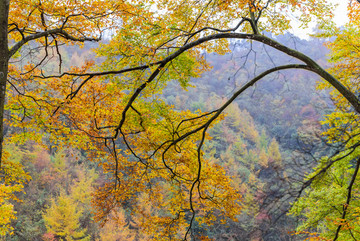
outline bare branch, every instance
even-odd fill
[[[55,28],[57,29],[46,30],[48,31],[39,32],[23,37],[23,39],[15,44],[10,50],[9,54],[9,58],[11,58],[23,45],[32,40],[35,40],[43,37],[47,37],[52,35],[61,37],[65,39],[70,40],[77,42],[94,41],[98,41],[101,39],[100,38],[76,37],[75,37],[71,35],[62,28]]]

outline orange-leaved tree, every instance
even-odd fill
[[[178,3],[174,1],[158,1],[156,7],[149,8],[152,17],[132,16],[121,24],[109,44],[101,46],[97,53],[105,59],[104,63],[90,73],[80,74],[69,72],[61,76],[48,76],[43,79],[54,78],[65,87],[76,80],[75,87],[62,93],[64,101],[56,112],[60,116],[66,116],[73,127],[72,133],[79,132],[87,133],[87,146],[89,140],[102,140],[109,152],[105,154],[103,146],[98,141],[90,142],[98,144],[97,158],[104,157],[103,166],[106,171],[113,174],[115,181],[99,189],[93,202],[99,207],[97,219],[105,219],[118,202],[127,208],[132,215],[142,215],[144,219],[140,226],[154,238],[191,237],[195,222],[209,224],[216,218],[222,218],[218,210],[222,210],[226,217],[234,217],[238,199],[234,185],[224,186],[228,181],[223,177],[219,179],[221,167],[215,165],[204,158],[202,148],[207,137],[207,131],[221,115],[224,110],[244,91],[265,76],[284,69],[295,68],[312,71],[324,78],[339,91],[353,106],[359,113],[359,103],[357,97],[347,88],[308,57],[275,41],[262,33],[266,30],[275,33],[281,33],[290,28],[286,12],[299,10],[303,14],[299,17],[305,25],[312,15],[324,22],[331,13],[324,1],[293,1],[286,3],[279,1],[205,1],[200,4],[196,1],[189,1]],[[274,48],[302,62],[271,67],[253,78],[216,109],[205,113],[180,112],[162,101],[158,97],[169,80],[177,80],[184,88],[188,87],[190,78],[195,77],[209,68],[202,56],[203,51],[222,53],[228,51],[228,39],[243,39],[259,42]],[[143,211],[139,205],[144,199],[154,204],[151,211]],[[161,207],[166,207],[166,212],[161,212]]]
[[[225,222],[229,218],[235,220],[241,208],[241,195],[223,167],[206,158],[203,152],[203,146],[210,137],[206,131],[223,118],[223,112],[236,98],[262,78],[282,70],[291,69],[302,69],[316,73],[337,89],[359,114],[360,102],[353,92],[309,57],[278,42],[266,35],[265,31],[278,35],[290,29],[290,18],[296,18],[305,25],[314,18],[322,22],[330,21],[331,9],[327,1],[297,0],[286,1],[280,0],[192,1],[160,0],[156,1],[129,1],[129,6],[113,28],[114,34],[108,44],[102,44],[96,53],[104,63],[95,66],[93,61],[80,68],[73,68],[61,74],[41,71],[41,65],[27,66],[23,75],[12,72],[12,77],[23,84],[22,78],[28,80],[25,93],[10,81],[13,90],[10,94],[8,106],[14,120],[10,123],[15,127],[31,126],[33,130],[44,129],[49,135],[47,140],[51,145],[66,144],[89,151],[89,157],[99,162],[105,171],[112,177],[111,181],[98,189],[94,196],[94,204],[97,208],[96,219],[105,221],[119,205],[126,209],[126,213],[135,217],[140,228],[150,237],[157,240],[203,238],[194,231],[194,227],[208,227],[217,220]],[[163,101],[159,96],[170,80],[176,80],[185,89],[189,87],[190,78],[198,76],[210,68],[202,54],[208,52],[226,53],[229,49],[229,39],[238,39],[255,42],[271,47],[291,57],[293,62],[280,65],[269,63],[269,68],[257,73],[214,110],[209,112],[179,110]],[[81,39],[84,27],[78,28],[75,21],[73,26],[68,28]],[[47,45],[51,39],[57,52],[57,38],[43,39]],[[66,26],[73,18],[60,18]],[[76,1],[87,5],[94,1]],[[108,8],[96,4],[97,10]],[[67,35],[61,32],[57,34],[62,38]],[[85,13],[84,19],[93,22]],[[54,13],[47,19],[58,16]]]
[[[17,93],[17,97],[22,96],[38,102],[47,102],[47,97],[39,89],[35,98],[27,94],[28,90],[36,87],[36,80],[31,77],[31,73],[38,73],[40,69],[48,72],[53,70],[44,68],[44,64],[55,57],[58,61],[58,69],[61,70],[63,64],[61,46],[72,44],[82,44],[87,41],[99,41],[103,31],[114,23],[120,21],[119,13],[125,16],[131,6],[122,2],[98,0],[90,1],[80,1],[72,0],[68,1],[48,0],[0,0],[0,7],[0,123],[0,182],[1,188],[0,192],[1,222],[2,235],[5,234],[9,223],[14,216],[9,207],[8,202],[14,191],[20,191],[21,189],[17,182],[23,183],[23,177],[9,172],[16,164],[21,170],[21,165],[12,163],[7,155],[3,155],[4,132],[4,120],[7,119],[11,126],[12,118],[5,118],[5,105],[9,97],[9,92],[13,91]],[[32,114],[24,109],[23,115],[15,117],[21,122],[21,118],[33,118]],[[22,104],[18,103],[15,109],[21,108]],[[42,111],[42,107],[38,105],[39,110]],[[18,176],[18,181],[14,180]]]

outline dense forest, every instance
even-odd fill
[[[360,239],[360,208],[358,171],[360,166],[359,117],[359,35],[360,3],[349,1],[348,9],[349,23],[339,29],[332,20],[332,5],[325,1],[240,0],[236,1],[111,1],[1,0],[0,5],[0,105],[0,240],[18,241],[25,240],[135,240],[356,240]],[[311,21],[318,21],[317,32],[311,38],[303,39],[289,33],[294,18],[305,26]]]

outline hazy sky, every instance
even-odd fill
[[[336,8],[334,13],[335,15],[334,21],[336,22],[337,26],[341,26],[345,24],[348,20],[347,15],[347,6],[350,0],[329,0],[327,1],[336,4],[338,4],[337,8]],[[314,32],[311,30],[315,27],[316,23],[314,23],[309,25],[309,28],[304,30],[305,29],[296,28],[296,24],[292,24],[295,28],[293,32],[293,34],[301,38],[302,38],[308,39],[309,38],[308,34]]]
[[[347,15],[347,7],[349,0],[329,0],[329,2],[331,2],[339,4],[335,12],[335,22],[336,22],[338,26],[344,25],[348,20]]]

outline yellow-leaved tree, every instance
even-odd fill
[[[122,2],[97,0],[91,1],[81,1],[73,0],[67,1],[49,0],[0,0],[0,6],[0,127],[0,179],[1,231],[2,236],[10,231],[10,221],[15,218],[11,202],[14,198],[15,193],[22,190],[22,184],[28,179],[21,166],[13,162],[13,157],[8,157],[3,150],[4,142],[4,136],[9,129],[4,127],[4,122],[8,121],[7,127],[11,126],[15,119],[5,118],[5,103],[11,98],[18,99],[18,103],[13,106],[9,103],[6,108],[13,108],[17,109],[21,106],[19,97],[22,96],[26,99],[40,102],[47,102],[48,96],[39,89],[35,90],[37,96],[28,95],[28,91],[33,91],[38,80],[33,79],[32,74],[41,73],[40,69],[52,72],[51,68],[44,68],[44,64],[55,57],[58,61],[57,69],[61,72],[63,63],[61,45],[80,45],[88,41],[100,41],[103,30],[121,19],[120,15],[125,16],[130,6]],[[17,116],[15,122],[21,123],[24,119],[33,118],[31,122],[39,124],[43,121],[25,105],[23,116]],[[51,111],[36,104],[32,106],[40,111]],[[37,136],[33,133],[30,138],[35,140],[41,138],[41,133],[37,132]],[[9,132],[17,132],[14,128]],[[10,95],[12,91],[17,94]]]
[[[54,237],[61,240],[84,240],[90,240],[90,237],[86,236],[86,229],[81,229],[79,220],[83,212],[81,208],[75,201],[71,196],[67,195],[62,191],[59,196],[56,200],[52,199],[49,207],[43,217],[47,228],[48,234],[53,234]]]
[[[16,192],[22,192],[25,183],[32,178],[24,171],[19,159],[23,153],[12,146],[5,146],[4,158],[1,175],[3,182],[0,183],[0,237],[4,236],[8,233],[12,233],[11,220],[16,218],[16,213],[14,209],[13,201],[20,201],[16,196]]]
[[[216,221],[236,220],[237,215],[241,210],[241,195],[232,179],[221,166],[207,159],[203,151],[204,143],[211,138],[207,132],[212,126],[223,118],[223,112],[236,98],[262,78],[282,70],[291,69],[300,69],[314,72],[336,88],[356,112],[360,113],[360,102],[353,92],[309,57],[272,39],[266,33],[280,34],[291,28],[290,21],[295,17],[305,26],[313,19],[323,22],[331,21],[331,4],[324,0],[238,0],[230,1],[210,0],[200,1],[196,0],[120,1],[83,0],[71,1],[16,1],[0,0],[0,89],[0,119],[3,119],[6,83],[9,83],[7,107],[11,116],[8,120],[13,128],[27,128],[35,133],[32,137],[40,141],[43,134],[44,141],[51,145],[70,145],[88,152],[88,158],[97,162],[110,177],[107,183],[99,187],[94,195],[93,202],[97,209],[96,219],[105,222],[108,216],[120,206],[126,209],[126,214],[137,217],[137,224],[150,239],[161,240],[206,238],[194,231],[194,227],[209,227]],[[259,43],[275,49],[293,58],[293,62],[286,61],[283,65],[269,65],[268,69],[258,73],[213,110],[208,112],[179,110],[161,100],[159,96],[169,81],[177,81],[184,89],[188,88],[190,79],[211,68],[201,53],[208,52],[225,53],[229,51],[229,39],[239,39]],[[64,71],[59,45],[98,39],[98,35],[104,27],[111,27],[113,34],[109,43],[100,45],[96,53],[102,63],[88,62],[82,67],[73,67]],[[26,44],[36,40],[42,50],[39,61],[21,66],[9,65],[9,61]],[[45,68],[51,49],[57,58],[59,75],[52,69]],[[279,156],[275,141],[271,148],[273,160],[278,161]],[[12,139],[17,140],[15,133]]]

